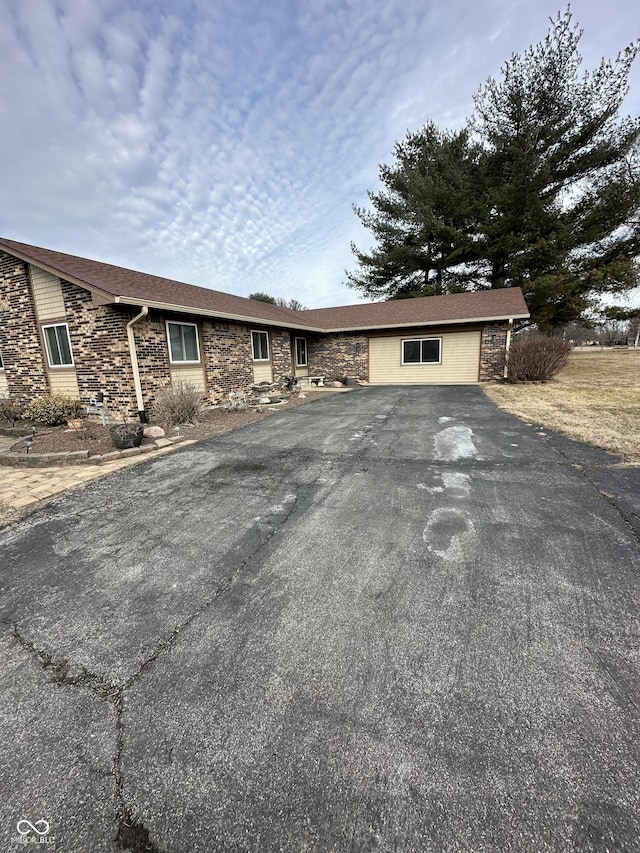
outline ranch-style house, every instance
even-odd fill
[[[377,384],[471,384],[502,379],[514,321],[530,316],[521,291],[515,288],[298,311],[5,239],[0,239],[0,394],[27,403],[34,398],[58,392],[80,399],[84,404],[101,394],[110,414],[126,410],[144,420],[159,387],[182,381],[194,384],[213,402],[222,402],[230,391],[244,390],[261,381],[277,382],[293,373],[303,381],[322,376],[327,381],[347,376]]]

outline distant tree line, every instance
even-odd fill
[[[288,300],[281,297],[275,297],[263,292],[256,292],[250,294],[248,298],[251,299],[277,305],[280,307],[298,311],[303,310],[308,310],[297,299],[293,298]]]
[[[590,318],[586,317],[583,321],[569,324],[561,330],[563,337],[576,345],[582,345],[586,343],[598,343],[606,345],[622,344],[631,345],[636,349],[640,348],[640,307],[634,308],[622,308],[618,306],[610,306],[602,309],[597,315]]]

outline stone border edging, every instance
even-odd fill
[[[32,429],[29,427],[14,427],[0,426],[0,435],[11,437],[15,436],[17,438],[24,437],[32,433]]]
[[[18,453],[6,452],[0,453],[0,466],[13,467],[26,467],[30,468],[52,466],[81,465],[98,465],[167,448],[180,442],[187,440],[187,436],[176,436],[174,437],[157,439],[152,444],[124,450],[114,450],[105,454],[90,456],[89,450],[52,453]]]

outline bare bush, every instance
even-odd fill
[[[545,382],[551,378],[567,363],[572,345],[558,337],[537,335],[527,337],[517,338],[512,341],[507,360],[507,381],[512,383],[537,381]]]
[[[153,408],[154,416],[162,423],[169,426],[188,423],[194,424],[198,422],[206,402],[203,394],[191,383],[179,382],[160,389],[157,394]]]
[[[24,407],[16,401],[4,397],[0,397],[0,422],[14,422],[21,418]]]

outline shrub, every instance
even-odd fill
[[[507,360],[507,381],[512,383],[532,381],[546,381],[554,376],[567,362],[572,346],[561,338],[550,336],[536,335],[527,337],[516,338],[512,341]]]
[[[191,383],[179,382],[160,389],[157,394],[153,408],[155,417],[161,422],[169,426],[185,423],[197,423],[205,404],[204,395]]]
[[[54,426],[66,423],[69,418],[77,417],[83,413],[83,408],[80,401],[60,394],[55,394],[50,396],[34,399],[23,411],[22,418],[41,425]]]
[[[0,398],[0,421],[5,422],[13,422],[21,417],[23,410],[23,406],[17,402],[8,398]]]

